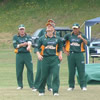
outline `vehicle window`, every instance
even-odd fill
[[[66,35],[64,34],[71,33],[71,31],[66,31],[62,30],[64,31],[56,31],[59,32],[60,36],[60,37],[64,37]]]
[[[60,37],[64,37],[64,36],[66,33],[66,31],[56,31],[59,32],[60,36]]]
[[[93,46],[100,46],[100,44],[93,44]]]
[[[41,29],[38,29],[38,30],[34,32],[33,36],[36,36],[34,37],[38,36],[39,32],[40,34]]]

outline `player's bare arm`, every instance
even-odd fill
[[[87,40],[82,37],[82,35],[78,35],[78,38],[82,39],[85,44],[87,45]]]
[[[39,60],[42,60],[43,59],[43,55],[42,57],[39,52],[35,53],[37,54]]]

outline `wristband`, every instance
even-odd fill
[[[19,48],[19,44],[18,43],[17,48]]]
[[[32,45],[32,42],[30,41],[28,41],[28,45]]]

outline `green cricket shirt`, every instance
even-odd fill
[[[62,52],[62,43],[60,37],[55,36],[51,37],[51,38],[46,35],[44,35],[39,39],[38,43],[38,47],[36,48],[36,52],[40,50],[41,46],[42,47],[41,51],[41,55],[46,56],[56,56],[57,55],[58,57],[58,54],[61,50]]]
[[[22,37],[19,35],[15,35],[13,38],[13,47],[18,50],[18,53],[26,53],[30,51],[27,51],[26,47],[27,49],[27,46],[23,47],[17,48],[17,45],[25,42],[32,41],[32,38],[28,35],[26,33],[26,35]]]
[[[76,35],[73,33],[71,34],[66,34],[64,37],[65,43],[65,47],[66,51],[74,52],[78,53],[76,52],[84,52],[85,50],[85,44],[84,44],[82,39],[78,38],[78,35]],[[90,43],[89,41],[84,34],[80,33],[78,34],[81,34],[83,38],[87,40],[87,45],[91,44]]]
[[[46,34],[46,28],[43,28],[39,33],[38,37],[39,36],[40,37]],[[58,32],[56,32],[56,36],[59,36],[60,38],[60,33]],[[34,48],[34,53],[36,53],[36,48]],[[37,42],[38,42],[38,41],[37,40]],[[40,50],[41,52],[41,49]]]

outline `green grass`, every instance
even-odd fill
[[[100,0],[0,0],[0,48],[11,48],[12,46],[12,38],[14,34],[17,34],[18,30],[18,25],[21,24],[25,24],[26,28],[26,32],[30,34],[30,35],[34,33],[33,32],[40,28],[45,27],[45,25],[48,19],[52,18],[55,20],[56,24],[56,26],[67,26],[72,27],[72,24],[76,22],[77,22],[81,25],[84,21],[90,19],[100,16],[99,12],[98,12],[100,9]],[[100,37],[99,32],[100,34],[99,26],[100,28],[100,24],[95,26],[92,29],[92,37]],[[84,25],[81,29],[82,32],[84,32]]]
[[[88,91],[86,92],[81,91],[79,87],[77,85],[75,90],[71,92],[67,92],[66,87],[63,87],[63,85],[60,89],[60,95],[59,97],[55,97],[52,95],[53,94],[47,91],[46,92],[45,96],[41,97],[38,96],[38,92],[33,92],[27,87],[20,91],[16,90],[14,87],[4,88],[0,88],[0,100],[34,100],[32,99],[37,100],[99,100],[100,96],[99,94],[100,88],[99,86],[88,86]]]
[[[81,91],[79,86],[76,80],[76,87],[74,91],[73,92],[69,92],[67,91],[68,85],[68,73],[67,62],[67,58],[64,54],[63,56],[63,60],[61,64],[60,71],[60,87],[59,92],[60,96],[58,97],[54,97],[51,92],[48,92],[47,89],[44,97],[40,97],[38,96],[38,92],[32,92],[28,85],[27,80],[27,71],[25,66],[23,76],[24,89],[22,90],[16,90],[17,86],[16,77],[15,58],[15,53],[14,55],[13,49],[0,49],[0,100],[30,100],[34,99],[35,100],[48,100],[46,99],[51,100],[51,99],[54,100],[91,100],[89,99],[94,100],[99,100],[99,93],[100,89],[99,85],[88,85],[88,91],[85,92]],[[33,54],[32,55],[34,66],[34,76],[35,78],[37,62],[37,58],[36,54],[31,53]],[[96,60],[99,61],[99,59]],[[91,63],[91,58],[90,61]]]
[[[40,28],[45,27],[45,25],[48,19],[52,18],[55,20],[56,24],[56,26],[67,26],[71,27],[73,23],[77,22],[81,25],[84,21],[90,19],[100,16],[98,11],[100,10],[100,5],[99,7],[100,1],[98,0],[61,0],[4,0],[6,1],[1,0],[0,3],[0,48],[11,48],[12,46],[12,38],[14,34],[17,34],[18,30],[18,25],[21,24],[25,24],[26,28],[26,32],[30,34],[30,35],[34,33],[33,32]],[[100,34],[99,26],[100,28],[100,24],[95,26],[92,29],[92,37],[100,37],[99,32]],[[82,32],[84,32],[84,25],[81,29]]]
[[[22,23],[26,25],[27,31],[27,32],[32,34],[35,30],[41,27],[45,27],[45,24],[49,18],[52,18],[56,21],[56,25],[59,26],[69,26],[71,27],[74,22],[77,22],[81,24],[86,20],[96,17],[100,16],[98,12],[100,9],[100,5],[99,7],[100,1],[98,0],[78,0],[33,0],[19,0],[21,1],[15,0],[9,0],[9,1],[5,3],[6,2],[1,3],[0,12],[0,27],[1,25],[0,32],[14,33],[13,34],[17,32],[17,26]]]

